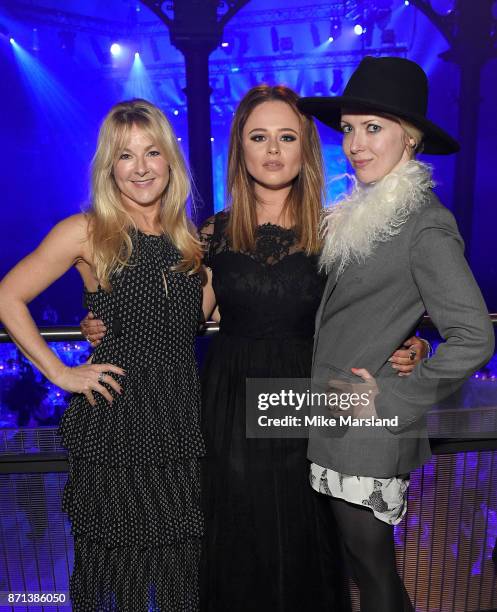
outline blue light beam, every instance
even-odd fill
[[[159,100],[158,94],[154,85],[149,76],[145,66],[138,52],[135,54],[133,63],[127,80],[124,86],[124,99],[139,98],[145,99],[153,103],[157,104]]]
[[[81,105],[41,62],[11,38],[11,43],[22,81],[29,94],[38,122],[47,124],[54,135],[61,144],[71,142],[77,143],[79,138],[86,138],[91,131],[85,111]],[[76,146],[75,151],[80,150]]]

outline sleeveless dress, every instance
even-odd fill
[[[315,314],[320,302],[325,280],[317,272],[317,258],[306,256],[299,247],[295,231],[270,224],[258,226],[254,253],[233,253],[226,235],[227,214],[223,212],[208,220],[200,230],[206,249],[204,264],[212,269],[214,290],[221,315],[220,332],[212,341],[202,370],[202,424],[207,450],[202,485],[206,526],[201,568],[201,610],[212,612],[339,612],[349,610],[348,595],[344,592],[335,525],[324,498],[309,487],[309,463],[306,458],[307,439],[247,439],[245,429],[245,378],[250,377],[310,377]]]
[[[111,292],[86,293],[87,306],[107,325],[108,333],[93,354],[92,363],[110,363],[122,367],[127,374],[123,377],[116,376],[123,388],[111,406],[97,393],[95,407],[89,405],[84,395],[74,395],[62,419],[60,430],[64,446],[68,449],[70,470],[63,500],[63,509],[69,514],[75,543],[75,561],[70,587],[73,610],[135,612],[154,610],[177,612],[198,610],[198,568],[203,522],[200,504],[199,456],[205,454],[200,428],[200,396],[194,349],[201,304],[201,283],[198,275],[175,272],[170,269],[180,260],[180,252],[163,236],[155,236],[133,231],[131,235],[134,249],[129,264],[122,273],[113,275]]]

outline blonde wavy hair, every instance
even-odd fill
[[[231,127],[228,161],[228,204],[230,212],[227,230],[234,251],[253,250],[255,243],[255,232],[257,224],[254,182],[247,169],[243,152],[243,129],[254,108],[267,101],[280,101],[286,103],[299,118],[301,130],[302,167],[291,188],[283,212],[287,214],[296,229],[300,245],[308,255],[318,253],[321,246],[319,228],[324,192],[324,179],[322,153],[318,134],[313,120],[300,112],[297,107],[298,95],[292,90],[284,86],[276,86],[260,85],[249,90],[238,105]]]
[[[186,213],[186,201],[190,194],[190,180],[184,159],[173,130],[165,115],[155,106],[146,100],[136,99],[119,103],[112,107],[101,125],[96,152],[92,162],[91,185],[91,205],[88,212],[90,242],[97,278],[103,289],[111,290],[110,278],[113,273],[122,271],[128,264],[133,248],[129,230],[137,227],[132,217],[122,204],[120,193],[113,176],[113,169],[128,140],[131,129],[136,126],[142,129],[152,138],[171,166],[169,182],[161,198],[160,223],[162,229],[182,255],[182,261],[175,267],[179,271],[195,272],[200,268],[202,251],[193,226]]]

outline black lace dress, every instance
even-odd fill
[[[194,353],[194,345],[201,305],[201,283],[198,275],[175,272],[170,269],[181,259],[178,250],[163,236],[150,236],[137,232],[132,235],[134,250],[128,266],[123,273],[112,278],[113,290],[86,294],[87,305],[107,326],[108,332],[91,359],[95,363],[113,363],[127,372],[120,380],[122,391],[111,406],[98,394],[96,407],[90,406],[83,395],[74,395],[61,421],[62,444],[69,450],[70,474],[64,493],[63,508],[69,515],[75,540],[75,560],[70,589],[73,610],[93,612],[117,610],[121,612],[195,612],[199,607],[198,572],[203,521],[200,504],[200,481],[199,456],[205,452],[200,430],[200,389]]]
[[[202,609],[212,612],[329,612],[349,609],[343,590],[335,528],[325,500],[310,488],[306,439],[247,439],[245,432],[245,378],[250,377],[308,377],[310,373],[315,314],[319,304],[325,279],[317,274],[316,258],[306,256],[299,248],[294,231],[269,224],[258,227],[254,253],[234,253],[225,234],[227,214],[219,213],[204,224],[201,235],[206,244],[205,264],[213,271],[213,285],[221,315],[220,333],[213,340],[202,371],[202,423],[207,450],[202,491],[206,523],[201,576]]]

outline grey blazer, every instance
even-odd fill
[[[491,358],[494,348],[494,333],[483,298],[463,254],[463,243],[453,216],[433,195],[428,204],[410,216],[400,233],[386,242],[376,244],[372,255],[363,263],[353,263],[347,267],[337,280],[335,269],[330,272],[316,319],[312,376],[314,380],[328,379],[343,371],[345,380],[350,376],[350,367],[366,368],[376,378],[380,393],[375,397],[375,409],[380,418],[400,417],[398,427],[377,427],[368,429],[353,427],[338,429],[332,436],[311,432],[307,458],[320,465],[350,475],[388,477],[406,473],[422,464],[431,456],[424,416],[430,406],[453,392],[475,371]],[[432,358],[423,360],[409,377],[399,377],[388,361],[389,357],[415,330],[426,310],[444,340]]]

